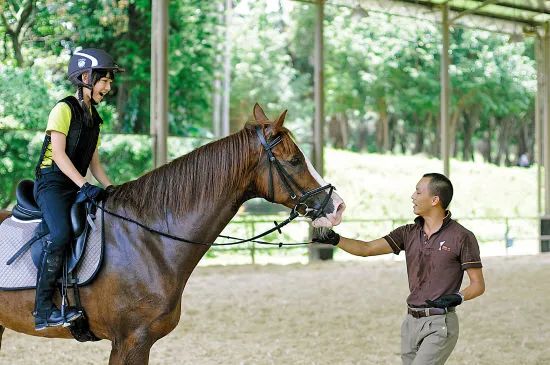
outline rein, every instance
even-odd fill
[[[305,212],[304,216],[314,220],[324,215],[323,211],[331,198],[334,188],[331,184],[312,189],[304,192],[292,177],[284,168],[274,155],[272,149],[282,141],[282,135],[277,135],[272,140],[267,141],[260,126],[256,126],[256,132],[259,140],[267,154],[269,165],[269,201],[274,201],[273,169],[271,168],[274,166],[287,192],[292,200],[296,203],[290,213],[289,217],[280,223],[275,222],[275,227],[253,237],[246,239],[221,235],[218,237],[235,240],[234,242],[220,243],[207,243],[194,241],[178,236],[157,230],[133,219],[105,209],[105,201],[103,201],[101,206],[94,201],[92,203],[103,212],[118,218],[135,224],[148,231],[176,241],[199,245],[210,246],[226,246],[235,245],[248,242],[252,242],[264,245],[271,245],[280,247],[285,246],[298,246],[313,243],[313,241],[297,243],[274,243],[257,240],[275,231],[281,233],[281,228],[285,226],[300,215],[298,209],[303,207]],[[329,189],[327,195],[321,204],[319,208],[310,208],[306,203],[307,199],[326,190]],[[292,186],[299,191],[301,196],[299,198]]]
[[[274,243],[263,241],[258,241],[257,239],[265,236],[277,230],[281,234],[281,229],[300,215],[296,212],[292,211],[289,217],[280,223],[275,223],[275,227],[268,230],[251,238],[246,239],[242,239],[234,237],[221,235],[218,237],[237,240],[238,241],[223,243],[207,243],[194,241],[178,236],[157,230],[131,218],[123,216],[117,213],[104,209],[105,201],[103,201],[101,206],[94,201],[92,203],[103,212],[102,214],[106,213],[110,215],[128,222],[131,222],[148,231],[176,241],[199,245],[210,246],[230,246],[248,242],[252,242],[265,245],[271,245],[280,247],[285,246],[298,246],[313,243],[313,241],[297,243]]]

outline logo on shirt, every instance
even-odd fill
[[[441,250],[449,252],[452,250],[450,248],[444,245],[446,241],[445,240],[440,242],[439,243],[439,248],[440,252]]]

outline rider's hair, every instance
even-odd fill
[[[78,100],[84,112],[84,121],[87,126],[90,127],[93,125],[93,119],[91,111],[84,102],[83,91],[83,87],[79,85],[77,95],[78,93]],[[91,81],[92,89],[98,81],[103,77],[107,77],[114,81],[116,75],[112,71],[103,69],[92,70]],[[82,75],[77,77],[82,81]]]

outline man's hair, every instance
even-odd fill
[[[452,199],[453,195],[453,186],[451,182],[445,175],[437,173],[428,173],[423,175],[423,177],[430,178],[430,181],[428,185],[428,189],[433,196],[438,196],[442,205],[443,209],[447,209]]]

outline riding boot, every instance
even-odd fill
[[[45,329],[47,327],[55,327],[60,326],[67,322],[73,321],[81,316],[80,312],[73,308],[69,308],[63,317],[61,312],[53,303],[53,298],[56,287],[56,283],[62,268],[62,254],[48,250],[48,247],[51,247],[51,242],[47,240],[47,246],[42,253],[37,278],[36,292],[35,309],[33,314],[35,317],[35,327],[36,331]]]

